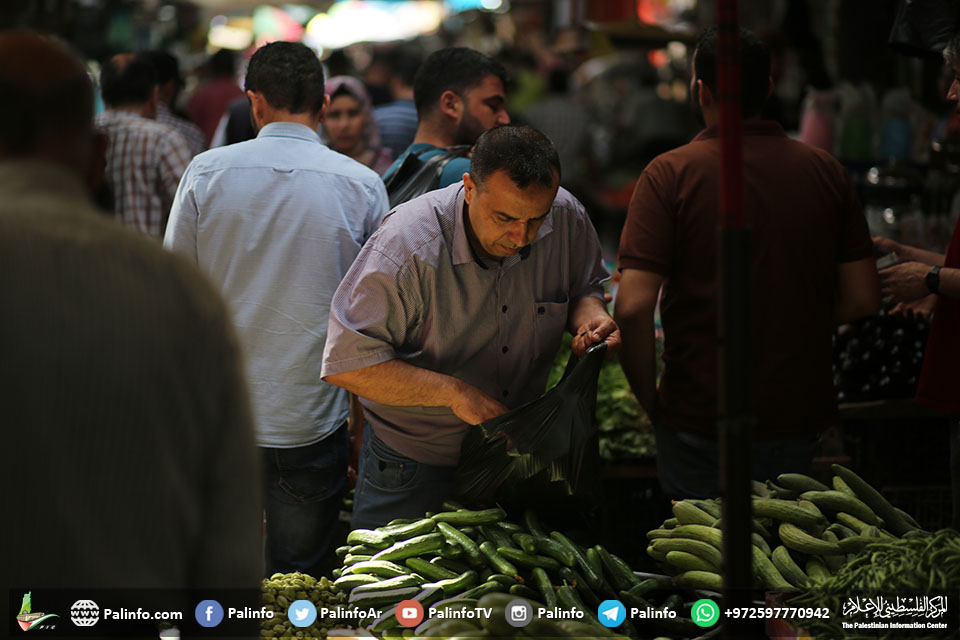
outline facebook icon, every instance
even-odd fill
[[[204,600],[199,603],[195,610],[195,617],[198,623],[204,627],[216,627],[223,619],[224,615],[224,611],[220,603],[215,600]]]

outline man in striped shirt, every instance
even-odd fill
[[[125,224],[135,227],[156,238],[162,239],[171,207],[180,179],[190,160],[187,144],[180,134],[168,126],[155,121],[157,110],[158,91],[154,67],[142,55],[120,54],[105,62],[101,74],[101,93],[108,110],[96,117],[96,127],[109,138],[106,156],[106,179],[113,192],[115,216]]]

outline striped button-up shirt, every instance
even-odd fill
[[[157,122],[164,124],[176,130],[183,137],[187,144],[191,157],[203,152],[207,147],[206,141],[203,133],[198,126],[191,122],[174,114],[164,101],[159,101],[157,108]]]
[[[190,160],[190,154],[186,143],[179,133],[165,125],[131,112],[118,110],[109,110],[96,116],[96,125],[109,139],[106,157],[106,179],[114,195],[114,213],[120,221],[162,240],[171,207],[180,179]]]
[[[465,228],[463,182],[426,194],[397,207],[361,251],[334,296],[322,371],[325,376],[368,367],[394,359],[461,379],[513,409],[542,395],[573,302],[585,296],[603,297],[602,283],[607,279],[597,235],[582,205],[562,188],[531,246],[499,263],[476,255],[469,242]],[[403,407],[383,405],[362,398],[366,417],[380,439],[393,449],[424,464],[455,465],[468,426],[445,407]]]
[[[377,174],[355,161],[324,146],[316,131],[299,124],[278,121],[264,126],[255,139],[206,151],[195,158],[185,172],[163,244],[197,263],[220,288],[231,310],[244,354],[259,446],[285,448],[312,445],[343,425],[349,411],[347,391],[320,380],[321,359],[325,344],[331,297],[356,256],[387,211],[387,193]]]

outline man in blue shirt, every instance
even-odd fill
[[[458,145],[473,145],[483,132],[496,126],[511,123],[505,107],[507,75],[502,65],[480,52],[466,48],[456,47],[441,49],[428,56],[417,73],[414,84],[414,96],[419,122],[414,141],[383,175],[384,182],[398,169],[407,155],[414,153],[423,161],[443,152],[443,148]],[[469,171],[470,161],[469,157],[457,157],[448,162],[443,171],[437,189],[463,180],[463,174]]]
[[[174,203],[164,245],[198,263],[221,290],[231,310],[244,356],[264,474],[267,529],[267,573],[300,571],[316,576],[327,575],[339,504],[346,483],[348,452],[348,394],[319,380],[332,294],[361,248],[386,213],[386,190],[375,172],[323,145],[316,131],[328,105],[322,67],[314,52],[301,44],[278,42],[261,47],[250,60],[244,85],[259,132],[255,139],[211,150],[196,157],[185,172]]]

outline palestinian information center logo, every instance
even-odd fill
[[[16,618],[19,626],[24,631],[29,631],[33,629],[52,629],[55,625],[55,619],[60,617],[56,614],[49,614],[42,612],[32,612],[31,591],[23,595],[22,604],[20,611]]]
[[[90,600],[77,600],[71,607],[70,613],[72,622],[77,626],[86,627],[92,627],[100,620],[100,608],[96,603]]]

